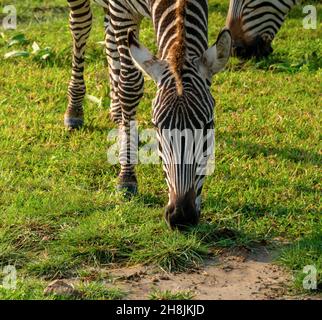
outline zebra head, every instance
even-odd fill
[[[273,52],[272,43],[277,33],[280,29],[287,15],[291,9],[299,0],[268,0],[264,1],[256,0],[230,0],[230,5],[226,23],[227,28],[229,28],[232,34],[233,42],[233,47],[232,54],[241,58],[249,58],[254,57],[258,58],[265,57]]]
[[[161,158],[169,190],[169,200],[165,216],[170,227],[181,229],[198,223],[200,215],[201,203],[201,195],[208,158],[213,155],[214,143],[214,111],[215,101],[210,92],[211,80],[213,76],[224,68],[229,58],[231,51],[231,36],[229,30],[223,30],[219,36],[216,44],[207,50],[199,57],[189,58],[188,54],[185,55],[180,74],[174,71],[170,61],[166,59],[158,59],[139,43],[132,32],[129,32],[128,40],[131,57],[138,67],[154,80],[158,88],[153,104],[153,123],[156,128],[159,147],[159,154]]]

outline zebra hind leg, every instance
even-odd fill
[[[138,190],[138,184],[135,171],[135,167],[138,162],[138,133],[135,119],[136,115],[136,108],[143,94],[144,79],[140,71],[132,71],[132,74],[126,73],[126,82],[121,73],[120,82],[121,84],[119,89],[120,93],[119,97],[122,109],[122,121],[119,126],[120,130],[120,151],[119,158],[121,166],[117,188],[127,197],[137,194]],[[128,105],[129,101],[135,101],[137,103]],[[134,91],[130,94],[129,88]]]
[[[120,57],[114,33],[110,23],[110,18],[106,10],[105,23],[105,35],[106,51],[107,59],[109,67],[110,89],[110,97],[111,101],[110,106],[110,114],[111,118],[116,124],[120,125],[122,121],[122,110],[120,102],[118,95],[118,86],[120,74],[121,66],[120,61]]]
[[[92,24],[92,15],[89,0],[67,0],[70,8],[70,17],[69,22],[73,40],[73,51],[72,74],[68,89],[68,97],[69,101],[67,109],[64,116],[64,124],[69,129],[78,129],[83,126],[84,121],[83,102],[86,92],[86,88],[84,78],[84,60],[86,44],[89,36]]]

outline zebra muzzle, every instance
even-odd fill
[[[184,230],[191,226],[195,226],[199,223],[200,212],[196,209],[195,200],[196,198],[194,189],[192,189],[183,196],[176,197],[172,191],[170,197],[171,199],[170,204],[166,207],[165,218],[167,223],[171,229],[175,229]]]

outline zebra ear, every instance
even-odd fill
[[[148,49],[141,45],[137,39],[133,30],[131,28],[128,32],[128,41],[129,51],[132,59],[136,66],[143,72],[149,76],[153,80],[157,83],[159,83],[165,70],[167,66],[166,62],[160,60],[150,53]]]
[[[213,75],[223,70],[227,63],[231,54],[232,46],[232,37],[230,32],[228,29],[224,29],[220,33],[216,42],[212,47],[207,50],[199,61],[200,65],[199,67],[202,75],[210,81]]]

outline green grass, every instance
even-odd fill
[[[313,266],[316,270],[317,279],[316,283],[317,287],[317,291],[321,293],[322,289],[322,273],[321,234],[317,233],[317,234],[310,236],[306,238],[303,238],[286,249],[283,250],[279,258],[279,262],[285,265],[291,269],[294,273],[294,289],[299,292],[305,293],[305,290],[303,288],[303,281],[306,276],[308,276],[308,273],[306,273],[304,268],[307,266]],[[313,294],[316,289],[312,289]]]
[[[275,53],[261,62],[253,60],[243,64],[233,58],[227,70],[214,78],[213,92],[217,101],[216,114],[216,171],[205,183],[202,219],[199,227],[187,233],[171,232],[163,220],[163,208],[167,201],[167,190],[161,166],[139,165],[137,169],[141,195],[126,203],[115,191],[118,166],[111,166],[106,160],[107,134],[114,126],[109,119],[108,72],[102,46],[97,43],[103,39],[102,12],[95,6],[95,23],[87,52],[86,74],[88,94],[102,99],[101,107],[87,99],[85,103],[86,125],[81,131],[70,134],[63,128],[63,116],[67,103],[66,90],[70,74],[71,57],[70,53],[71,41],[67,23],[68,13],[65,0],[45,1],[16,1],[19,17],[18,31],[3,31],[0,43],[0,266],[12,264],[17,267],[20,286],[14,293],[1,289],[0,298],[44,298],[42,292],[47,282],[58,277],[80,277],[90,267],[107,267],[111,264],[128,265],[139,263],[155,264],[167,270],[184,270],[200,263],[214,248],[246,246],[251,247],[264,243],[271,246],[281,239],[292,244],[281,254],[281,261],[296,274],[295,289],[300,290],[301,271],[306,264],[315,264],[321,270],[322,227],[320,206],[321,176],[319,169],[321,162],[320,128],[321,92],[321,22],[317,30],[303,30],[301,8],[295,8],[274,43]],[[210,5],[210,42],[214,41],[225,20],[228,1],[211,0]],[[148,80],[138,115],[141,128],[151,128],[151,102],[155,93],[155,86]],[[153,31],[149,22],[144,21],[141,40],[155,51]],[[28,57],[4,59],[4,54],[14,50],[30,52]],[[44,61],[39,54],[32,54],[33,41],[50,54]],[[7,47],[11,38],[23,32],[27,41]],[[90,299],[93,290],[90,286],[87,291]],[[320,22],[322,6],[317,4],[320,15]]]
[[[120,300],[125,298],[127,294],[118,288],[108,288],[104,282],[94,281],[89,282],[83,281],[78,283],[75,287],[75,294],[69,295],[58,295],[53,293],[45,294],[44,291],[48,284],[46,281],[31,277],[18,279],[15,289],[8,289],[0,287],[0,295],[1,299],[10,300]]]

